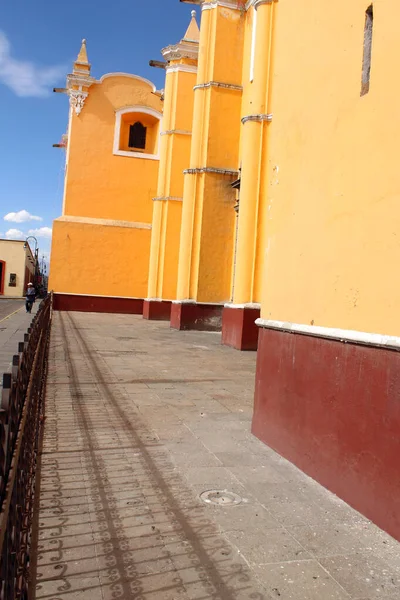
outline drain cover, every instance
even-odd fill
[[[200,499],[204,501],[205,503],[209,503],[222,506],[222,505],[227,506],[240,504],[242,502],[242,498],[238,495],[232,492],[225,490],[210,490],[204,492],[200,494]]]

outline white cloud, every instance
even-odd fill
[[[48,95],[54,85],[65,73],[65,68],[61,66],[47,67],[41,67],[34,64],[33,62],[20,60],[12,57],[10,43],[5,33],[0,30],[0,81],[12,90],[17,96],[24,97],[43,97]]]
[[[44,220],[41,217],[30,214],[27,210],[21,210],[17,212],[11,212],[7,214],[4,216],[4,220],[7,221],[17,223],[21,223],[29,221],[40,221]]]
[[[14,240],[18,240],[26,238],[25,237],[24,233],[21,230],[12,228],[7,231],[5,235],[6,239]]]
[[[28,230],[28,234],[36,237],[40,237],[50,239],[52,236],[52,229],[48,227],[39,227],[41,228],[33,229]]]

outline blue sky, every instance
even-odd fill
[[[190,14],[195,6],[174,0],[72,0],[66,2],[50,0],[2,0],[0,32],[0,237],[24,237],[32,232],[39,239],[40,255],[49,253],[52,220],[61,214],[63,183],[64,151],[51,146],[58,143],[66,129],[68,113],[68,99],[65,95],[52,93],[52,87],[64,87],[65,79],[79,51],[82,38],[86,38],[89,57],[92,67],[92,75],[98,78],[105,73],[118,71],[138,74],[152,80],[159,89],[163,87],[164,71],[148,67],[149,59],[161,59],[160,50],[166,45],[178,42],[183,36],[190,21]]]

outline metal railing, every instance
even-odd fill
[[[35,493],[37,456],[43,420],[45,381],[47,372],[47,363],[52,311],[52,294],[41,303],[23,342],[19,343],[18,354],[13,357],[12,372],[3,375],[3,387],[0,411],[0,600],[28,600],[31,534]]]

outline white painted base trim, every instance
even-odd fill
[[[169,299],[153,298],[145,298],[144,301],[151,302],[175,302]]]
[[[260,309],[261,305],[258,303],[253,303],[237,304],[227,303],[223,306],[226,308],[241,309]]]
[[[307,325],[288,322],[262,319],[256,319],[256,325],[263,328],[279,330],[291,333],[295,333],[317,337],[327,338],[346,343],[349,342],[359,344],[374,346],[391,349],[400,350],[400,337],[358,331]]]
[[[203,305],[207,305],[224,306],[224,303],[210,302],[198,302],[194,300],[190,299],[185,299],[187,300],[173,300],[172,303],[175,304],[192,304]]]
[[[77,296],[82,297],[103,298],[117,299],[138,300],[143,300],[143,298],[139,297],[118,296],[106,295],[90,294],[78,293],[74,293],[64,292],[57,290],[52,290],[55,295],[60,294],[58,295]]]

